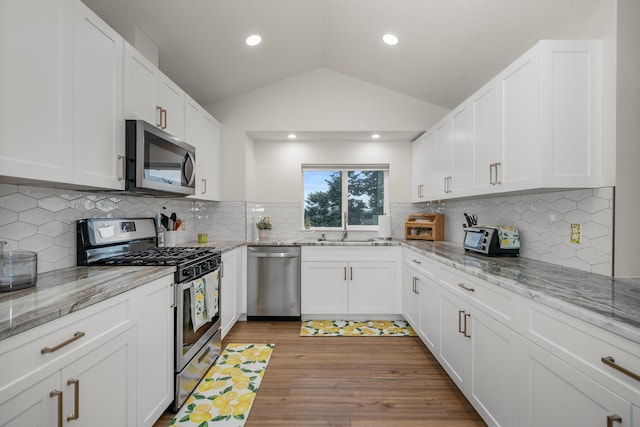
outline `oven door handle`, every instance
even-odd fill
[[[191,286],[192,282],[198,279],[206,276],[211,273],[213,273],[217,271],[219,272],[220,270],[220,266],[219,266],[214,269],[204,274],[200,275],[199,276],[178,284],[180,288],[181,291],[183,291]]]

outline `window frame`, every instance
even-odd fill
[[[383,171],[383,189],[384,193],[383,210],[383,214],[388,214],[390,210],[389,191],[389,164],[301,164],[301,186],[302,200],[301,219],[302,229],[318,231],[355,231],[378,231],[380,225],[349,225],[347,220],[346,229],[344,223],[345,217],[345,213],[348,209],[348,172],[359,171]],[[340,172],[342,183],[342,196],[341,203],[342,211],[340,227],[305,227],[305,184],[304,175],[305,171],[315,171]]]

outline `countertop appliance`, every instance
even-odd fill
[[[155,195],[173,194],[190,195],[195,193],[195,164],[196,152],[195,148],[187,143],[176,138],[159,128],[142,120],[126,120],[125,192]]]
[[[511,227],[493,226],[465,227],[465,235],[463,245],[466,251],[472,251],[489,256],[519,256],[520,242],[519,233],[518,229]]]
[[[221,291],[219,274],[222,262],[220,251],[210,247],[156,247],[156,226],[154,218],[91,218],[77,221],[77,265],[136,266],[175,266],[174,326],[175,330],[175,392],[173,408],[176,412],[201,380],[221,352],[221,321],[218,300]],[[215,299],[215,304],[206,319],[196,318],[192,306],[192,297],[196,284],[201,293],[203,282],[212,289],[209,295]]]
[[[248,276],[247,289],[247,320],[301,320],[300,302],[301,294],[301,273],[300,260],[301,254],[299,246],[248,246],[247,251]]]

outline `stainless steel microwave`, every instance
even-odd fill
[[[195,163],[196,155],[195,148],[151,124],[141,120],[126,120],[126,178],[125,191],[135,193],[154,195],[190,195],[195,193]]]

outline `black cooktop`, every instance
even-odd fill
[[[132,252],[104,259],[99,263],[105,265],[119,265],[123,266],[132,265],[149,266],[164,265],[169,266],[180,265],[191,260],[202,259],[220,254],[215,248],[206,247],[156,247],[154,248]]]

